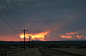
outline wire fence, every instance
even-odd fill
[[[0,56],[8,56],[12,55],[16,53],[24,50],[24,48],[20,48],[18,49],[10,49],[4,50],[3,48],[0,52]],[[27,48],[26,47],[26,49],[27,49]]]

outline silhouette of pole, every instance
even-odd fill
[[[7,51],[5,49],[4,54],[4,56],[7,56]]]
[[[32,36],[29,36],[29,49],[30,47],[30,37]]]
[[[24,31],[24,51],[25,49],[25,31],[29,31],[27,30],[23,29],[25,30],[21,30]]]
[[[1,50],[1,56],[3,56],[3,50]]]
[[[32,47],[34,47],[33,38],[32,40]]]

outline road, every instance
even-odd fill
[[[41,52],[37,49],[39,48],[30,48],[25,50],[24,50],[14,54],[8,56],[42,56]]]
[[[73,55],[61,52],[57,50],[50,49],[46,48],[40,48],[41,52],[45,55],[43,56],[75,56],[77,55]],[[71,51],[71,50],[70,49],[70,51]]]
[[[8,56],[76,56],[76,55],[71,55],[71,54],[64,53],[56,50],[45,48],[44,47],[43,48],[29,48],[29,49],[24,50],[17,53]],[[42,55],[43,52],[43,55]],[[40,49],[38,50],[38,49]],[[39,50],[41,50],[39,51]],[[42,51],[40,52],[40,51]]]

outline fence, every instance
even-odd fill
[[[9,50],[1,50],[0,56],[8,56],[14,54],[23,50],[24,50],[22,47],[21,49]]]

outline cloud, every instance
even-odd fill
[[[51,31],[46,31],[44,32],[36,33],[32,33],[28,34],[30,33],[25,34],[26,39],[27,38],[31,38],[33,40],[38,40],[36,39],[41,40],[43,41],[47,39],[46,38],[50,36],[49,33]],[[24,38],[24,34],[20,34],[20,38]]]
[[[10,0],[6,0],[7,3],[10,3]]]
[[[60,35],[60,37],[64,38],[75,39],[86,39],[84,35],[76,35],[80,33],[76,31],[76,32],[65,33],[64,35]]]
[[[59,35],[63,38],[67,38],[72,39],[72,36],[77,33],[79,32],[71,32],[69,33],[65,33],[65,35]]]
[[[65,34],[69,35],[72,35],[77,33],[79,32],[72,32],[68,33]]]
[[[65,35],[59,35],[63,38],[67,38],[71,39],[72,37],[73,36]]]
[[[0,5],[0,8],[3,10],[4,7],[6,10],[6,5]]]
[[[83,35],[76,35],[75,37],[79,39],[80,39],[85,36]],[[75,38],[74,37],[74,39],[75,39]]]
[[[74,39],[75,36],[79,38],[83,38],[84,37],[85,39],[86,27],[86,21],[85,23],[86,19],[85,20],[86,16],[86,1],[84,0],[4,0],[6,1],[8,6],[12,12],[14,16],[18,22],[22,27],[23,29],[25,29],[23,28],[28,29],[28,33],[36,33],[46,31],[50,31],[50,33],[51,33],[49,38],[48,39],[52,40],[53,37],[53,40],[58,40],[59,38],[59,40],[63,39],[66,40],[66,38],[69,39]],[[1,25],[0,28],[0,35],[12,35],[16,36],[15,35],[12,29],[9,28],[11,27],[6,26],[6,22],[5,24],[3,20],[1,20],[0,25]],[[16,28],[17,28],[10,20],[7,16],[6,14],[0,6],[0,15],[2,15],[10,24]],[[3,0],[0,0],[1,5],[3,6],[10,16],[11,16]],[[23,32],[20,29],[16,31]],[[84,35],[83,37],[79,37],[83,35]],[[77,30],[78,32],[78,33],[76,32]],[[1,31],[4,30],[3,32]],[[7,32],[9,33],[6,33]]]

